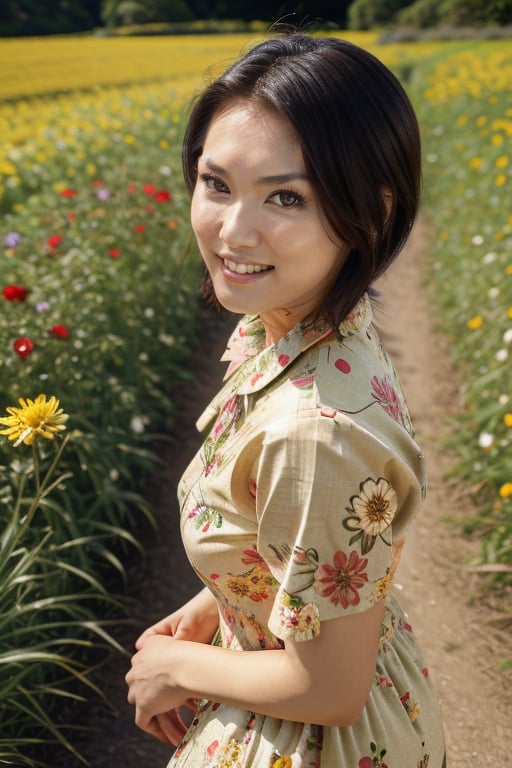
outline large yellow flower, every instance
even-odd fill
[[[0,430],[0,434],[6,435],[9,441],[13,441],[15,447],[22,443],[32,445],[38,436],[47,439],[53,439],[57,433],[65,429],[65,423],[68,417],[59,406],[59,400],[53,396],[47,401],[45,394],[39,394],[35,400],[21,398],[17,399],[21,407],[7,407],[8,417],[0,418],[0,424],[5,425],[6,429]]]

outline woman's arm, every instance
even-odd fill
[[[204,588],[180,608],[145,630],[137,640],[135,644],[138,651],[142,650],[149,638],[158,636],[196,643],[210,643],[218,629],[219,615],[216,601],[209,589]],[[177,745],[187,731],[187,725],[183,718],[183,709],[196,710],[195,703],[191,698],[184,698],[179,705],[160,712],[152,718],[150,732],[157,738],[165,743]],[[191,720],[189,715],[186,720]]]
[[[144,730],[154,734],[155,717],[189,699],[206,698],[247,710],[287,720],[335,726],[348,726],[357,721],[366,703],[374,674],[381,626],[385,608],[383,600],[367,611],[323,622],[320,634],[316,639],[304,642],[287,642],[284,650],[237,651],[159,636],[149,637],[141,651],[134,656],[131,669],[126,678],[130,689],[128,699],[136,708],[136,723]]]
[[[147,629],[140,635],[135,644],[138,651],[142,648],[147,638],[154,635],[167,635],[182,640],[188,640],[200,643],[210,643],[218,628],[219,618],[217,603],[209,589],[205,587],[180,608]]]

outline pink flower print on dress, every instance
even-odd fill
[[[396,390],[387,376],[380,379],[376,376],[372,376],[371,383],[373,391],[373,395],[376,400],[393,419],[398,422],[403,424],[400,399]]]
[[[358,605],[360,601],[359,591],[368,581],[368,576],[365,570],[369,559],[359,557],[356,551],[352,551],[348,559],[345,552],[337,551],[333,559],[333,565],[327,564],[320,565],[315,575],[314,587],[318,593],[324,597],[330,597],[331,602],[336,605],[340,605],[346,609],[350,605]]]

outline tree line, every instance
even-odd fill
[[[84,32],[100,28],[112,28],[129,24],[143,25],[156,22],[184,24],[199,20],[239,20],[246,23],[256,19],[271,24],[280,21],[300,26],[318,22],[342,28],[365,29],[398,25],[406,25],[422,28],[444,25],[459,26],[512,25],[512,0],[405,0],[259,0],[256,6],[243,0],[2,0],[0,7],[0,36],[43,35]]]

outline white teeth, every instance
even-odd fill
[[[234,262],[224,259],[223,261],[225,265],[230,271],[235,272],[239,274],[249,274],[261,272],[270,269],[270,267],[261,265],[242,264],[238,264]]]

